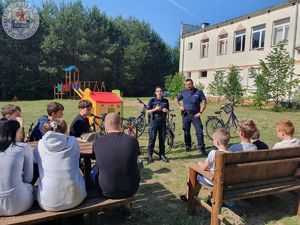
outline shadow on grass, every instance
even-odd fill
[[[180,160],[195,159],[201,159],[206,158],[200,153],[191,155],[179,156],[173,156],[171,157],[170,155],[169,159],[172,160]]]
[[[136,197],[134,204],[135,205],[134,212],[135,217],[133,221],[130,221],[130,224],[170,224],[174,225],[185,224],[190,225],[195,224],[208,224],[209,218],[209,213],[200,213],[196,216],[189,216],[187,213],[187,207],[186,203],[181,202],[177,197],[167,189],[162,184],[158,182],[153,183],[141,185],[140,189]]]
[[[171,172],[171,170],[167,168],[160,168],[160,169],[153,171],[153,173],[162,174]]]
[[[157,182],[152,183],[147,183],[141,184],[137,194],[136,194],[133,202],[133,206],[131,211],[132,215],[132,219],[125,222],[121,217],[121,212],[120,207],[115,207],[107,209],[102,212],[98,213],[98,224],[109,225],[118,225],[125,224],[132,225],[141,224],[145,225],[162,224],[179,225],[186,224],[184,225],[209,224],[209,214],[203,211],[195,216],[189,216],[186,211],[187,207],[186,203],[182,203],[176,196],[167,189],[161,183]],[[152,172],[146,169],[146,173],[150,173]],[[86,225],[90,224],[87,221]]]
[[[236,201],[236,205],[225,212],[228,216],[227,222],[231,223],[233,221],[243,221],[242,225],[243,224],[251,225],[262,224],[266,224],[272,221],[276,221],[280,220],[285,217],[290,217],[296,215],[297,203],[297,194],[292,192],[290,193],[284,193],[262,197],[250,199],[238,201]]]

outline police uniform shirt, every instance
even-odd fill
[[[201,102],[206,100],[206,98],[204,94],[201,90],[195,88],[190,92],[187,90],[185,90],[178,94],[178,96],[176,97],[178,101],[183,100],[183,104],[185,112],[186,111],[192,111],[195,113],[201,112],[200,111],[200,104]]]
[[[169,110],[169,103],[167,99],[163,98],[161,99],[157,98],[153,98],[149,100],[147,109],[149,110],[154,109],[158,104],[161,108],[161,110],[160,111],[153,112],[152,114],[155,118],[156,117],[166,118],[166,113],[163,112],[162,109],[166,108],[165,109]]]

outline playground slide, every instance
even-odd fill
[[[81,98],[84,96],[84,92],[79,88],[77,89],[75,88],[73,89],[76,94]]]

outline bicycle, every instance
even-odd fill
[[[234,112],[233,102],[228,104],[226,104],[220,107],[220,111],[216,111],[214,114],[216,115],[209,116],[205,123],[206,127],[206,132],[208,137],[212,140],[212,135],[214,131],[218,128],[229,128],[233,126],[236,128],[238,127],[238,123],[239,121],[237,117]],[[228,120],[225,123],[221,115],[222,111],[223,111],[227,114],[229,114]]]
[[[166,132],[166,139],[165,137],[166,144],[165,153],[169,153],[172,149],[174,144],[175,135],[173,129],[172,131],[172,127],[168,126],[167,125]]]
[[[93,118],[92,122],[91,127],[93,131],[93,132],[97,132],[98,133],[99,137],[100,135],[101,137],[106,135],[105,130],[104,122],[105,118],[105,116],[108,114],[104,113],[102,114],[99,115],[101,116],[97,116],[93,114],[91,114],[89,115],[93,117]],[[99,120],[102,122],[100,124],[96,121]],[[97,131],[97,126],[100,129]]]
[[[147,106],[141,99],[137,98],[138,102],[141,104],[142,104],[143,107],[136,119],[136,123],[138,131],[138,137],[140,137],[144,132],[147,125],[146,118],[146,114]]]
[[[124,133],[128,133],[126,134],[133,136],[137,138],[139,137],[138,132],[137,119],[134,117],[131,117],[127,118],[122,118],[122,121],[125,122],[124,121],[127,123],[123,123],[123,128],[124,126]]]
[[[36,123],[32,122],[29,127],[28,132],[26,136],[26,138],[25,143],[29,142],[31,134],[33,130],[33,128],[35,124]]]
[[[171,113],[167,114],[166,122],[166,126],[171,128],[174,133],[175,131],[175,122],[173,120],[174,117],[176,117],[176,114],[170,112],[175,111],[173,110],[168,111]]]

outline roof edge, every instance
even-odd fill
[[[218,23],[211,26],[206,27],[202,29],[200,29],[196,31],[190,32],[192,33],[181,34],[181,38],[183,38],[191,36],[211,30],[225,26],[231,24],[239,22],[246,19],[251,19],[249,18],[254,17],[277,10],[293,5],[298,2],[300,2],[300,0],[289,0],[289,1],[278,4],[273,6],[258,10],[254,12],[241,16]],[[197,26],[195,25],[189,25],[192,26]]]

